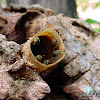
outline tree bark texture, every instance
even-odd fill
[[[70,18],[65,16],[62,14],[55,15],[53,11],[49,9],[39,8],[33,7],[17,7],[12,6],[7,9],[0,9],[0,100],[21,100],[25,99],[30,100],[59,100],[100,100],[100,33],[95,32],[90,26],[90,25],[83,21],[84,20]],[[61,61],[59,59],[63,53],[64,54]],[[49,93],[45,98],[43,97]],[[61,47],[61,43],[64,45]]]

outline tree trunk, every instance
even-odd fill
[[[32,7],[20,8],[16,6],[14,7],[12,6],[11,8],[2,10],[0,8],[0,100],[26,100],[24,99],[31,100],[100,100],[100,32],[97,33],[89,26],[90,25],[79,19],[74,19],[63,16],[63,14],[56,15],[52,11],[45,9],[36,8],[36,9]],[[45,98],[43,97],[48,94]],[[24,7],[24,2],[23,5]],[[7,36],[7,41],[6,39]],[[50,91],[51,88],[51,93]]]
[[[0,10],[2,7],[0,2],[0,4]]]
[[[22,5],[28,6],[34,4],[40,4],[45,7],[48,8],[52,9],[56,14],[62,13],[66,15],[67,16],[75,18],[77,18],[76,5],[76,4],[75,0],[7,0],[7,5],[9,6],[11,4],[15,4],[20,5],[24,6]]]

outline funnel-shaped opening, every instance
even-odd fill
[[[31,44],[31,49],[33,54],[36,58],[36,59],[42,63],[46,64],[46,62],[47,60],[49,64],[54,63],[59,57],[61,53],[61,50],[59,50],[59,44],[58,46],[59,42],[58,39],[51,40],[51,37],[47,36],[39,36],[38,39],[39,42],[38,43],[34,43],[34,40]],[[54,54],[57,52],[60,52],[58,54]]]
[[[64,46],[60,37],[57,32],[51,29],[46,29],[48,30],[42,31],[40,32],[33,37],[31,38],[24,44],[23,48],[22,52],[23,50],[23,57],[27,63],[30,67],[35,69],[39,71],[40,72],[41,72],[47,69],[48,68],[55,66],[55,65],[63,59],[65,54],[64,51]]]

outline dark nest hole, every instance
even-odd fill
[[[49,61],[50,64],[55,62],[58,57],[54,57],[54,53],[53,55],[54,51],[58,50],[58,46],[54,46],[52,43],[52,41],[50,37],[48,36],[39,36],[38,39],[39,37],[40,42],[36,44],[35,45],[34,40],[31,44],[31,49],[34,56],[37,57],[39,55],[43,56],[42,57],[42,59],[38,61],[41,61],[39,62],[44,63],[45,60],[49,60],[50,62]],[[37,58],[37,60],[38,60],[38,59]]]
[[[27,27],[25,27],[25,25],[27,21],[31,21],[35,18],[39,16],[41,14],[39,12],[35,11],[34,12],[30,11],[31,12],[28,12],[21,17],[17,22],[15,26],[15,30],[14,30],[11,35],[10,33],[7,39],[10,41],[13,41],[19,43],[17,44],[22,44],[26,42],[27,40],[27,34],[26,36],[27,32],[26,34]],[[23,10],[22,9],[22,11],[23,11]],[[29,25],[29,27],[30,27],[30,26]]]
[[[17,12],[24,13],[28,10],[24,8],[17,9],[19,8],[15,8],[15,9],[11,7],[10,11],[13,12]]]
[[[63,69],[65,65],[64,65],[61,63],[59,63],[57,67],[53,70],[45,77],[44,77],[41,75],[44,81],[49,85],[51,90],[50,94],[46,95],[42,100],[75,100],[73,99],[72,99],[70,94],[64,92],[64,90],[63,90],[66,83],[66,81],[70,80],[70,77],[66,75],[63,71]]]

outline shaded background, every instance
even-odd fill
[[[0,0],[1,4],[0,3],[0,7],[4,7],[2,8],[9,6],[11,4],[25,6],[27,6],[35,4],[39,4],[46,8],[50,8],[51,9],[57,14],[62,13],[67,16],[69,17],[76,18],[80,18],[80,19],[85,21],[90,24],[92,28],[94,28],[95,31],[100,31],[100,0]]]
[[[6,0],[7,2],[8,7],[10,4],[24,5],[28,6],[34,4],[40,4],[44,7],[52,9],[56,14],[63,13],[67,16],[75,18],[77,18],[76,8],[76,4],[75,0]]]

